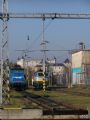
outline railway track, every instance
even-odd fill
[[[77,92],[73,91],[70,91],[63,89],[58,90],[63,93],[65,93],[78,96],[90,97],[90,93]]]
[[[88,111],[83,109],[75,108],[69,105],[65,104],[62,102],[58,102],[44,96],[42,96],[30,93],[31,92],[24,92],[21,94],[23,94],[25,99],[28,99],[28,102],[30,100],[31,101],[37,104],[38,104],[39,107],[42,107],[43,111],[43,114],[45,115],[49,114],[48,115],[54,114],[52,115],[84,115],[82,114],[87,115],[88,113]]]
[[[65,89],[58,87],[53,87],[49,88],[50,90],[51,92],[51,90],[55,91],[59,91],[60,92],[69,94],[79,96],[90,97],[90,93],[86,93],[73,91],[68,91],[68,88],[63,88]]]

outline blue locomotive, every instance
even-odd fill
[[[13,88],[17,89],[24,90],[28,88],[28,81],[27,81],[25,72],[23,68],[19,67],[15,67],[10,69],[9,79],[10,87]]]

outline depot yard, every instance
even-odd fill
[[[52,91],[46,90],[47,91],[39,90],[35,90],[31,89],[25,90],[27,91],[31,93],[32,93],[46,97],[47,97],[54,100],[62,103],[65,104],[78,108],[83,108],[87,109],[88,106],[90,109],[90,96],[78,95],[73,93],[79,93],[79,92],[87,95],[88,94],[90,93],[90,87],[84,88],[79,87],[75,87],[73,88],[66,88],[53,91],[51,90]],[[10,104],[6,106],[8,107],[23,108],[38,108],[40,107],[36,104],[32,102],[25,99],[25,95],[23,93],[24,91],[16,91],[12,90],[10,94],[11,96],[10,100]]]
[[[90,88],[72,88],[68,89],[65,89],[70,92],[64,92],[66,91],[63,92],[59,90],[57,91],[44,91],[46,92],[42,91],[30,91],[36,94],[39,94],[47,97],[51,97],[50,98],[63,103],[76,107],[80,108],[84,108],[87,109],[87,107],[90,107],[90,97],[76,95],[71,93],[75,92],[73,91],[77,92],[81,92],[87,94],[90,92]]]

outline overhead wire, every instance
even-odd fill
[[[32,47],[32,44],[33,46],[36,42],[34,41],[36,41],[41,37],[42,33],[41,31],[40,33],[32,42],[28,49],[31,47]],[[53,20],[50,20],[49,22],[45,27],[44,31],[46,32],[46,31],[51,24]],[[33,43],[34,43],[34,44],[33,45]]]

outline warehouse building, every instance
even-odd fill
[[[72,85],[90,85],[90,50],[86,50],[82,47],[81,49],[76,51],[72,53]]]

